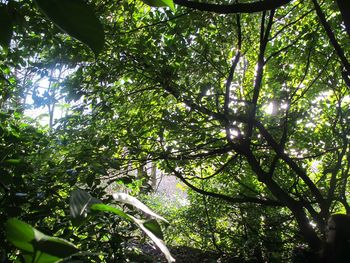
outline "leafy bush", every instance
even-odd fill
[[[292,256],[292,251],[298,239],[294,231],[295,223],[283,209],[268,209],[243,205],[231,206],[226,203],[216,199],[200,195],[188,189],[185,201],[179,197],[169,197],[164,194],[155,193],[143,196],[142,200],[155,211],[169,220],[171,224],[165,229],[167,243],[173,246],[183,246],[196,248],[206,251],[214,251],[222,255],[222,259],[227,261],[234,260],[242,262],[255,262],[256,259],[269,260],[272,262],[287,262]]]
[[[15,246],[23,251],[20,258],[27,263],[47,263],[56,262],[68,257],[83,259],[86,263],[87,258],[110,262],[116,260],[124,260],[130,256],[136,257],[133,255],[127,255],[125,251],[117,251],[114,246],[111,246],[112,250],[110,255],[106,253],[106,249],[99,250],[95,248],[92,252],[93,245],[89,244],[89,253],[78,253],[79,249],[67,240],[46,235],[29,225],[17,219],[9,219],[6,223],[6,229],[7,239]],[[111,213],[126,221],[132,222],[140,228],[155,244],[164,254],[168,262],[174,261],[163,241],[163,234],[160,226],[155,219],[143,220],[137,218],[130,213],[126,213],[118,207],[104,204],[99,200],[82,190],[76,190],[71,194],[70,201],[70,210],[73,221],[73,225],[85,227],[89,223],[100,224],[98,212],[104,212]],[[74,231],[75,236],[83,240],[86,239],[96,243],[97,248],[101,248],[100,242],[104,244],[107,242],[117,247],[121,247],[124,238],[118,232],[111,233],[115,238],[110,238],[108,234],[101,231],[101,228],[95,229],[95,232],[89,232],[86,237],[82,231]],[[113,198],[120,203],[131,205],[146,214],[150,216],[161,220],[167,222],[164,218],[154,213],[145,205],[135,198],[124,193],[114,193]],[[110,225],[115,224],[114,218],[111,218]]]

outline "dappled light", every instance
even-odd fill
[[[45,263],[58,262],[179,262],[185,263],[208,262],[233,263],[238,262],[345,263],[349,261],[350,219],[349,191],[350,161],[350,29],[348,1],[291,0],[233,1],[142,0],[135,1],[77,0],[1,0],[0,8],[0,224],[4,226],[0,231],[0,263],[11,262]]]

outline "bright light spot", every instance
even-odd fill
[[[289,106],[288,103],[283,103],[283,105],[282,103],[280,107],[285,110],[288,109]]]
[[[316,224],[312,221],[311,220],[309,224],[314,228],[316,227]]]
[[[343,97],[343,102],[346,103],[350,103],[350,96],[348,95]]]
[[[319,160],[316,160],[312,161],[310,168],[310,169],[312,173],[318,173],[319,171],[319,166],[321,162]]]
[[[239,132],[238,131],[234,129],[230,129],[231,136],[233,137],[237,137],[239,134]]]
[[[48,89],[46,88],[50,86],[50,82],[48,78],[43,78],[39,80],[38,79],[37,83],[39,87],[39,89],[46,91],[44,90]]]
[[[305,127],[308,128],[314,128],[317,126],[313,123],[310,122],[306,124]]]
[[[267,107],[266,106],[265,112],[270,115],[274,114],[276,110],[275,108],[275,104],[274,102],[270,102]]]

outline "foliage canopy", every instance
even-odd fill
[[[309,0],[210,2],[151,0],[144,3],[167,8],[152,8],[140,1],[77,0],[11,1],[0,3],[0,44],[3,48],[0,65],[1,147],[1,221],[14,216],[40,225],[65,238],[78,239],[66,216],[66,199],[72,187],[89,188],[98,199],[105,196],[106,185],[117,181],[128,185],[133,177],[129,170],[136,169],[145,182],[150,164],[157,165],[159,171],[174,175],[188,187],[189,197],[198,216],[190,219],[196,222],[202,214],[211,237],[208,245],[222,252],[234,251],[237,241],[223,238],[236,233],[257,233],[250,241],[264,258],[280,257],[268,254],[273,249],[268,239],[286,249],[305,243],[314,251],[321,249],[328,217],[335,212],[349,213],[350,123],[349,4],[346,0],[330,1]],[[49,131],[33,127],[23,113],[30,95],[38,106],[47,106],[50,117]],[[100,241],[108,240],[111,249],[119,242],[111,233],[123,233],[100,226]],[[65,116],[53,123],[55,107],[64,99],[70,106]],[[106,252],[104,259],[110,260],[114,252],[100,245],[96,248]],[[44,78],[49,84],[45,91],[40,93],[40,82]],[[87,240],[81,247],[92,248]],[[50,216],[38,222],[44,214]],[[58,222],[66,227],[63,231]]]

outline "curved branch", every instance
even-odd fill
[[[205,3],[185,0],[174,0],[174,3],[178,5],[201,11],[205,11],[217,13],[221,14],[240,13],[252,13],[264,11],[272,10],[287,4],[293,0],[266,0],[247,3],[223,4],[225,5]]]
[[[331,27],[326,18],[320,6],[317,1],[318,0],[312,0],[313,3],[318,17],[321,23],[325,30],[327,35],[337,54],[343,66],[347,72],[347,74],[350,74],[350,63],[347,59],[345,55],[344,51],[338,42]]]
[[[197,192],[204,195],[223,200],[227,202],[235,204],[240,203],[253,203],[261,205],[270,206],[279,206],[283,207],[285,205],[281,203],[281,202],[277,200],[265,199],[261,199],[253,197],[244,196],[240,197],[233,197],[222,194],[207,191],[199,188],[193,185],[186,180],[180,172],[179,172],[173,167],[169,164],[168,160],[165,159],[166,164],[169,169],[173,172],[175,176],[181,180],[184,184],[196,192]]]
[[[268,144],[285,163],[303,180],[315,197],[320,206],[324,203],[324,199],[320,191],[313,182],[307,175],[305,171],[300,167],[286,154],[281,146],[276,142],[272,136],[259,121],[255,121],[255,125],[259,130],[262,136],[264,137]]]

